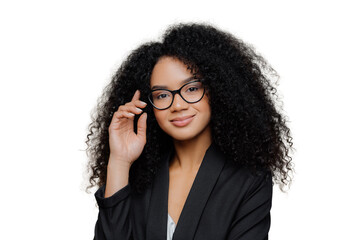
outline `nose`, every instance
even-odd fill
[[[174,95],[174,99],[172,104],[171,106],[171,110],[174,111],[178,111],[183,109],[187,109],[189,104],[190,103],[188,103],[181,97],[179,93],[178,93]]]

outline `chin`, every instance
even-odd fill
[[[171,125],[165,132],[175,140],[181,141],[185,141],[193,139],[203,134],[203,131],[207,128],[198,126],[197,127],[193,126],[188,128],[178,128]]]
[[[175,135],[170,135],[174,140],[181,141],[185,141],[193,139],[196,136],[193,134],[188,134],[190,135],[184,134],[173,134]]]
[[[179,140],[187,140],[195,137],[197,133],[190,129],[167,129],[166,133],[174,139]]]

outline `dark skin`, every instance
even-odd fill
[[[211,134],[211,129],[209,124],[211,113],[208,96],[205,94],[201,100],[195,103],[189,103],[185,101],[176,93],[173,103],[168,109],[160,110],[154,108],[155,117],[159,125],[168,135],[172,137],[175,151],[173,158],[170,162],[169,169],[169,181],[168,212],[176,224],[177,224],[188,195],[206,151],[211,144],[212,139]],[[140,155],[146,143],[146,114],[142,114],[138,122],[138,133],[134,134],[133,127],[134,115],[142,113],[142,110],[147,104],[139,100],[140,96],[140,92],[136,91],[131,101],[123,105],[119,106],[118,110],[114,115],[109,128],[110,155],[107,172],[107,183],[105,191],[105,197],[109,197],[128,184],[129,171],[132,164]],[[177,59],[164,57],[155,66],[152,73],[151,82],[151,89],[156,85],[163,85],[170,90],[179,89],[184,83],[182,82],[192,76],[186,65]],[[178,126],[179,122],[172,122],[177,118],[187,117],[191,116],[192,120],[185,125]]]
[[[209,123],[211,112],[208,97],[205,95],[198,103],[188,103],[181,98],[177,93],[172,104],[168,109],[162,110],[154,109],[155,116],[159,125],[166,133],[172,137],[174,145],[175,152],[174,156],[169,165],[169,184],[168,207],[168,212],[176,224],[178,223],[183,207],[207,149],[210,145],[212,140],[211,135],[211,131]],[[183,85],[182,81],[192,76],[186,65],[176,59],[168,57],[164,57],[156,64],[153,70],[151,80],[151,87],[158,85],[165,85],[167,89],[172,90],[178,89]],[[176,126],[170,121],[177,117],[191,116],[195,115],[192,121],[185,126]]]
[[[182,171],[181,169],[169,166],[169,184],[168,207],[168,212],[176,225],[179,219],[179,218],[192,185],[197,173],[199,167],[195,167],[192,171]]]

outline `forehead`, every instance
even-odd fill
[[[173,57],[166,57],[168,56],[159,59],[154,68],[151,75],[150,83],[150,87],[153,88],[157,86],[161,86],[166,88],[177,87],[193,79],[194,75],[192,74],[190,69],[184,63],[178,59]]]

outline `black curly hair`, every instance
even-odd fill
[[[185,63],[194,75],[201,75],[210,95],[211,118],[210,122],[213,140],[220,148],[227,157],[240,167],[246,167],[255,172],[259,170],[271,170],[274,182],[278,183],[282,192],[285,185],[290,185],[292,178],[293,166],[292,159],[289,155],[289,151],[294,149],[290,130],[286,124],[286,117],[281,112],[282,108],[277,105],[279,99],[272,81],[277,85],[278,75],[262,56],[257,53],[251,45],[245,43],[228,32],[222,31],[208,23],[178,23],[169,26],[164,32],[161,42],[151,41],[143,44],[133,51],[125,60],[112,78],[110,83],[106,86],[91,115],[92,121],[89,125],[86,143],[87,147],[86,151],[89,158],[88,169],[90,173],[88,189],[96,185],[100,187],[106,183],[107,166],[110,153],[108,128],[112,120],[112,116],[119,106],[129,102],[137,88],[141,93],[140,100],[149,103],[143,111],[148,113],[147,122],[146,144],[140,156],[131,166],[129,176],[129,182],[133,189],[140,193],[152,182],[154,176],[159,168],[161,153],[170,147],[171,139],[159,126],[155,118],[153,110],[147,98],[150,91],[150,79],[154,66],[160,58],[166,56],[175,57]],[[135,115],[134,127],[136,131],[138,115]]]

